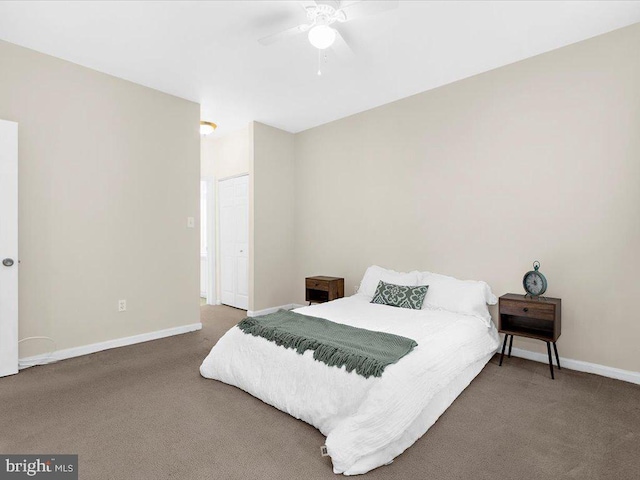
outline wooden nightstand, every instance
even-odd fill
[[[510,357],[514,335],[537,339],[546,342],[551,376],[554,380],[554,375],[550,343],[553,344],[558,369],[561,370],[556,342],[561,333],[561,299],[548,297],[528,298],[520,294],[507,294],[500,297],[499,302],[499,332],[505,334],[500,360],[501,367],[508,338],[511,336],[509,346],[508,357]]]
[[[344,297],[344,278],[323,276],[315,276],[311,277],[307,277],[305,282],[306,290],[306,301],[309,301],[309,304],[314,303],[321,303]]]

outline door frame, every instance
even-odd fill
[[[0,175],[0,203],[2,222],[0,226],[0,259],[11,258],[14,262],[12,266],[6,267],[0,263],[0,282],[2,286],[0,290],[0,377],[8,375],[17,374],[19,369],[19,350],[18,346],[19,330],[18,321],[19,317],[18,306],[19,285],[18,226],[18,123],[4,120],[0,120],[0,129],[2,133],[0,140]]]
[[[206,227],[207,257],[207,278],[206,305],[215,305],[217,301],[216,294],[216,266],[217,246],[216,211],[217,203],[216,201],[217,189],[215,189],[216,182],[213,176],[203,176],[200,180],[206,183],[206,215],[207,223]]]

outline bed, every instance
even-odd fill
[[[332,461],[334,473],[349,475],[361,474],[389,463],[422,436],[484,367],[499,346],[499,337],[485,306],[495,298],[486,284],[480,282],[434,287],[440,281],[457,280],[442,276],[426,278],[418,272],[403,274],[373,266],[367,270],[358,294],[326,303],[299,308],[295,312],[365,329],[391,333],[413,339],[418,343],[413,351],[387,367],[381,377],[365,377],[341,368],[330,367],[314,359],[311,351],[300,354],[257,336],[245,334],[236,326],[229,330],[212,349],[200,367],[202,376],[236,386],[267,403],[316,427],[326,438],[326,450]],[[371,303],[371,287],[381,278],[391,279],[399,284],[429,284],[432,296],[422,309],[416,310]],[[467,298],[472,290],[476,296],[482,296],[481,307]],[[461,294],[465,298],[456,302],[455,296]],[[459,310],[444,309],[441,305]]]

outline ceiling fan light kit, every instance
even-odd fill
[[[278,41],[299,35],[308,31],[308,39],[311,45],[317,49],[321,55],[326,49],[331,48],[342,60],[354,58],[353,52],[341,34],[339,30],[332,27],[336,22],[343,23],[359,18],[397,8],[398,0],[372,0],[349,2],[345,6],[341,1],[321,0],[316,1],[310,0],[302,0],[298,2],[304,7],[308,23],[303,23],[296,26],[260,39],[259,43],[263,45],[270,45]],[[318,75],[321,75],[320,66],[323,57],[319,56],[319,64]],[[324,58],[326,63],[326,54]]]
[[[323,50],[334,44],[338,32],[330,26],[337,21],[344,22],[346,19],[345,13],[340,10],[336,10],[333,6],[326,4],[318,4],[306,8],[307,18],[312,22],[305,27],[309,29],[308,38],[310,43],[319,50]]]
[[[310,29],[308,34],[308,38],[311,44],[316,48],[320,50],[323,50],[331,46],[335,42],[336,36],[336,30],[327,25],[317,25]]]

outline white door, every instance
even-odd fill
[[[18,211],[17,207],[18,181],[18,123],[0,120],[0,377],[17,373],[18,369]]]
[[[248,206],[248,175],[219,181],[218,185],[219,199],[219,232],[221,268],[221,303],[243,309],[248,309],[248,247],[249,243]]]

